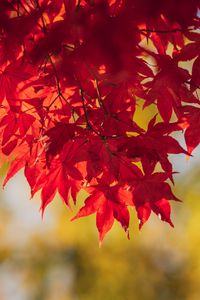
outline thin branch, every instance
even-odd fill
[[[43,13],[41,11],[40,4],[39,6],[39,2],[40,1],[36,0],[36,6],[41,13],[42,28],[42,29],[45,35],[47,32],[47,30],[44,18]]]
[[[108,114],[107,110],[103,102],[100,91],[98,83],[98,81],[95,77],[95,82],[97,93],[99,105],[102,107],[106,115]]]
[[[99,132],[92,126],[89,120],[87,110],[85,104],[84,92],[81,86],[80,87],[79,89],[80,93],[81,99],[83,107],[85,119],[86,121],[87,127],[93,131],[93,132],[99,136],[100,136]]]
[[[189,32],[195,30],[195,28],[191,29],[183,30],[185,29],[177,28],[166,30],[154,29],[138,28],[135,30],[139,32],[150,33],[158,33],[162,34],[175,33],[180,32],[184,33],[185,32]]]
[[[55,65],[53,61],[50,53],[47,53],[47,61],[48,59],[51,65],[53,70],[56,83],[57,92],[58,94],[54,100],[50,105],[48,108],[50,108],[55,101],[59,98],[59,99],[63,99],[66,104],[70,107],[72,113],[72,117],[75,123],[74,109],[71,106],[67,100],[64,96],[61,90],[60,86],[60,82],[59,78]],[[48,33],[47,32],[47,30],[44,18],[42,12],[41,15],[42,26],[40,26],[44,34]],[[39,10],[41,9],[39,4],[38,0],[36,0],[36,5]]]

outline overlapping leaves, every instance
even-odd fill
[[[199,1],[172,1],[102,0],[60,1],[32,0],[9,1],[3,0],[0,5],[0,134],[2,163],[5,159],[13,159],[4,184],[22,168],[30,186],[32,196],[41,189],[41,213],[58,193],[66,205],[70,207],[72,198],[76,205],[77,194],[84,188],[89,194],[84,205],[73,219],[96,213],[96,223],[101,241],[117,219],[128,235],[130,209],[135,209],[141,226],[146,222],[152,211],[173,226],[170,216],[170,200],[178,200],[172,192],[170,184],[173,180],[174,171],[169,155],[182,153],[188,156],[200,142],[200,109],[198,96],[200,68],[199,60],[200,44],[198,31],[199,23],[198,15]],[[135,120],[135,110],[144,102],[144,115],[149,106],[156,106],[158,114],[149,122],[147,130],[140,127]],[[179,143],[172,135],[176,131],[184,132],[187,150],[181,147]],[[191,67],[185,67],[186,60]]]

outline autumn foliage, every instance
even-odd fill
[[[41,206],[42,214],[57,192],[69,208],[73,198],[74,204],[80,190],[88,191],[88,195],[83,206],[74,219],[94,213],[101,241],[117,219],[128,234],[130,208],[135,209],[141,226],[146,222],[152,211],[173,226],[170,216],[170,200],[178,200],[172,192],[170,185],[173,179],[174,170],[169,158],[169,154],[181,154],[190,155],[200,142],[200,102],[198,96],[198,91],[200,84],[200,46],[198,10],[200,0],[58,0],[1,0],[0,5],[0,124],[1,162],[13,159],[4,184],[23,167],[33,197],[37,191],[41,191]],[[135,120],[135,112],[139,104],[143,105],[143,115],[150,106],[156,107],[157,113],[150,121],[146,129],[140,127]],[[183,149],[172,134],[178,131],[184,135],[187,148]]]

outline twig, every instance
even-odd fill
[[[138,28],[135,30],[139,32],[154,33],[166,34],[171,33],[181,32],[183,33],[188,31],[192,31],[196,29],[195,28],[191,29],[184,30],[180,28],[176,28],[167,30],[154,29],[150,29],[142,28],[143,29]]]

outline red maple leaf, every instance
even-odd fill
[[[132,197],[130,191],[124,188],[119,185],[115,185],[111,186],[104,181],[100,180],[98,186],[92,186],[87,189],[91,194],[85,201],[85,205],[80,210],[77,215],[72,220],[95,213],[96,213],[96,223],[99,233],[99,237],[100,241],[102,241],[107,232],[112,228],[115,219],[120,223],[124,230],[128,233],[129,223],[129,212],[127,207],[133,205]]]
[[[165,182],[170,176],[166,173],[155,173],[144,177],[138,182],[133,190],[133,199],[140,222],[139,227],[141,228],[143,224],[147,221],[152,211],[160,216],[161,220],[168,222],[172,226],[174,225],[171,221],[170,216],[171,211],[170,207],[169,200],[173,200],[180,201],[174,195],[171,190],[169,184]]]

